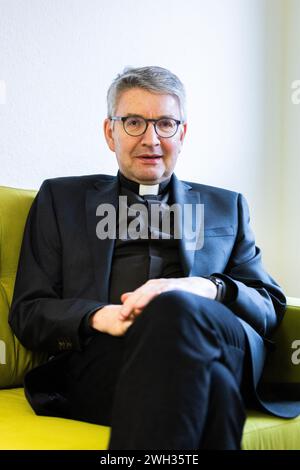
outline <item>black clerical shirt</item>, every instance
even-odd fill
[[[183,277],[183,270],[179,259],[178,240],[173,238],[173,226],[170,227],[170,239],[162,237],[161,227],[155,227],[155,238],[153,238],[154,230],[151,223],[150,216],[151,211],[150,208],[152,204],[170,204],[171,200],[170,189],[170,178],[159,185],[159,190],[156,196],[147,195],[143,196],[139,196],[139,184],[129,180],[119,172],[118,175],[120,186],[120,196],[127,196],[127,204],[129,208],[133,204],[143,204],[147,210],[148,214],[148,238],[126,239],[122,239],[116,237],[110,277],[110,288],[109,301],[113,304],[121,304],[120,297],[122,293],[133,291],[142,285],[149,279],[168,278]],[[128,215],[127,223],[129,224],[135,217],[135,215]],[[119,227],[117,222],[117,235],[119,232]]]

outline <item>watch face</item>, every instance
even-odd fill
[[[217,294],[215,300],[220,301],[222,300],[223,294],[223,281],[220,279],[214,276],[210,276],[210,280],[216,285],[217,289]]]
[[[216,277],[214,276],[210,276],[210,277],[209,279],[217,285],[221,284],[220,283],[220,280]]]

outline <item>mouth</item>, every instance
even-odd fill
[[[148,164],[152,163],[156,163],[161,159],[163,158],[163,155],[153,154],[144,154],[136,156],[137,159],[145,163],[149,163]]]
[[[162,158],[163,156],[164,155],[154,154],[140,154],[142,155],[138,155],[137,158]]]

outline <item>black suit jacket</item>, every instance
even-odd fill
[[[96,210],[100,203],[109,203],[118,206],[119,186],[117,177],[105,175],[90,175],[86,176],[57,178],[44,181],[33,203],[26,223],[9,322],[16,335],[28,349],[47,352],[55,355],[63,351],[81,350],[83,346],[81,328],[82,322],[94,311],[108,303],[110,270],[114,247],[114,239],[99,240],[96,235],[96,226],[99,221]],[[214,273],[230,283],[235,293],[234,299],[228,306],[240,320],[246,332],[250,347],[253,366],[253,381],[256,388],[262,372],[266,351],[263,338],[269,338],[282,319],[285,309],[285,298],[279,286],[266,272],[262,266],[260,250],[255,245],[254,237],[249,225],[249,214],[246,201],[240,193],[195,183],[180,182],[174,174],[170,184],[174,202],[180,204],[204,204],[204,246],[196,251],[188,249],[185,238],[179,241],[180,256],[185,276],[207,276]],[[269,410],[282,416],[296,416],[300,409],[278,409],[276,403],[263,403]]]

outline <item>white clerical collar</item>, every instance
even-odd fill
[[[118,172],[118,176],[121,186],[125,187],[130,190],[136,194],[139,194],[140,196],[149,195],[158,195],[162,193],[166,190],[169,185],[171,177],[170,177],[166,180],[162,181],[161,183],[152,185],[151,183],[150,185],[140,184],[132,180],[130,180],[123,175],[119,170]]]
[[[139,194],[140,196],[149,195],[158,195],[159,193],[159,184],[151,185],[147,185],[139,184]]]

